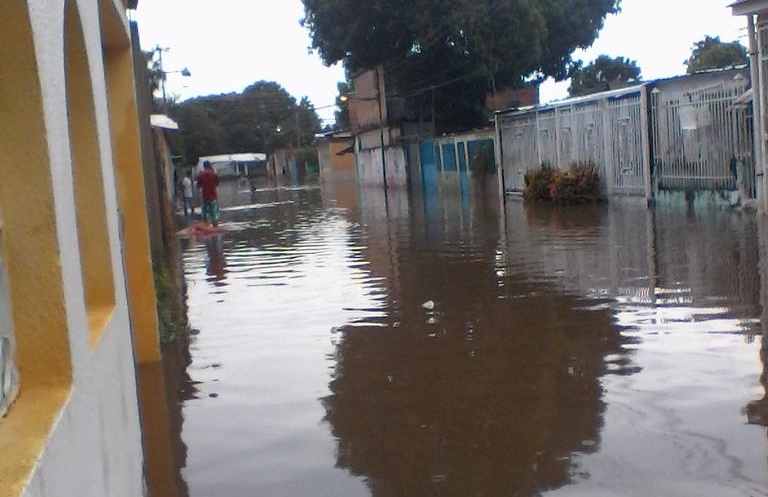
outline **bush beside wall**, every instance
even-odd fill
[[[545,162],[538,170],[530,171],[525,175],[525,188],[523,194],[525,201],[548,201],[561,204],[574,204],[595,202],[604,200],[601,190],[599,173],[597,169],[592,163],[573,163],[568,170],[557,170]]]

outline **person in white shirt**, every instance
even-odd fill
[[[184,215],[187,217],[194,215],[194,191],[192,178],[192,174],[191,170],[188,170],[185,176],[182,180],[183,205],[184,209]]]

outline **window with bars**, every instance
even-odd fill
[[[8,280],[3,244],[4,238],[2,216],[0,211],[0,417],[4,415],[13,399],[17,383],[17,378],[14,361],[12,321]]]

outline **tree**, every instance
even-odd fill
[[[737,41],[728,43],[720,41],[720,37],[711,37],[707,35],[703,40],[694,43],[691,56],[685,63],[687,67],[687,73],[692,74],[699,71],[722,68],[738,65],[743,65],[748,63],[747,49]]]
[[[576,48],[584,48],[592,44],[607,15],[618,11],[619,0],[414,0],[394,2],[390,0],[303,0],[306,12],[302,24],[309,29],[313,44],[327,65],[342,61],[351,75],[383,64],[386,78],[387,94],[408,98],[411,108],[435,109],[437,121],[444,126],[471,125],[484,121],[482,111],[486,93],[505,87],[518,87],[531,79],[538,80],[551,76],[559,80],[565,79],[573,66],[572,53]]]
[[[349,113],[349,108],[347,104],[349,98],[349,94],[354,90],[349,82],[338,82],[337,85],[338,94],[335,102],[339,110],[334,112],[335,120],[336,122],[334,128],[335,131],[348,131],[350,128]]]
[[[571,74],[571,84],[568,90],[570,96],[585,95],[602,91],[608,90],[612,84],[623,84],[640,80],[641,70],[637,65],[635,61],[621,57],[612,58],[607,55],[601,55],[585,67],[576,67]]]
[[[195,163],[200,156],[229,153],[252,152],[270,152],[278,148],[291,147],[298,148],[311,145],[315,133],[321,130],[320,120],[309,100],[305,97],[298,103],[278,83],[261,81],[246,88],[243,92],[208,96],[191,99],[175,105],[171,109],[171,115],[180,123],[181,141],[174,153],[183,153],[188,163]]]

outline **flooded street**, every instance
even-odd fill
[[[768,496],[768,414],[762,346],[761,245],[767,240],[754,215],[661,207],[649,211],[641,201],[557,209],[509,200],[503,210],[490,202],[410,198],[403,192],[320,187],[274,187],[265,182],[255,192],[234,181],[220,186],[223,221],[232,231],[208,239],[182,241],[192,335],[188,351],[168,355],[165,376],[172,393],[170,419],[176,477],[175,492],[180,496],[380,497],[561,496]]]

